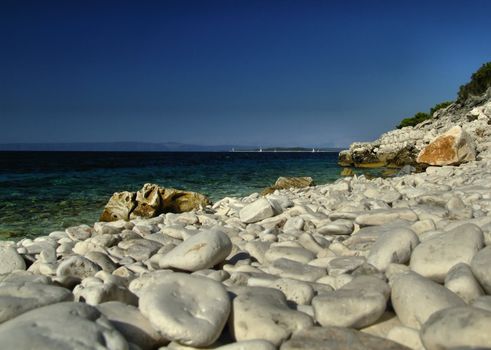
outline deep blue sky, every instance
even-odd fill
[[[444,100],[454,99],[458,89],[482,63],[491,60],[491,1],[311,1],[307,0],[147,1],[48,1],[1,0],[0,6],[0,142],[88,142],[117,141],[178,142],[208,144],[287,145],[346,145],[353,141],[374,139],[381,133],[390,129],[401,119]]]

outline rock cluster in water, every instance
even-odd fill
[[[476,160],[454,166],[431,166],[421,173],[369,180],[364,176],[348,176],[328,185],[275,190],[263,197],[256,193],[244,198],[225,198],[212,205],[187,206],[187,194],[179,201],[188,212],[172,214],[168,198],[182,198],[148,184],[139,193],[116,193],[106,208],[125,219],[72,227],[33,239],[0,242],[0,347],[7,349],[213,349],[227,350],[406,349],[491,349],[491,147],[488,129],[475,142]],[[447,144],[455,146],[457,156],[464,145],[461,130],[454,129],[450,134],[456,136]],[[488,124],[490,119],[484,112],[474,120]]]
[[[147,183],[138,192],[129,192],[127,191],[114,193],[106,205],[99,220],[107,222],[121,220],[128,220],[136,218],[151,218],[167,212],[178,213],[186,212],[195,209],[199,209],[211,204],[210,200],[205,196],[199,193],[169,188],[164,188],[154,184]]]

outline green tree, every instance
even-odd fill
[[[412,117],[403,119],[397,127],[398,129],[409,126],[414,126],[422,122],[431,118],[431,116],[427,113],[422,112],[418,112]]]
[[[451,103],[452,105],[453,101],[445,101],[436,105],[430,109],[429,115],[432,117],[435,112],[439,110],[448,107]]]
[[[471,96],[477,96],[483,94],[491,85],[491,61],[482,65],[476,72],[472,74],[470,82],[460,87],[458,95],[458,101],[463,102]]]

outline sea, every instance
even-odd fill
[[[341,169],[337,164],[337,152],[147,152],[25,152],[0,152],[0,239],[18,239],[22,237],[34,237],[81,224],[92,224],[97,221],[104,206],[115,191],[137,191],[146,183],[153,183],[163,186],[195,191],[205,194],[215,201],[227,196],[246,196],[273,184],[279,176],[312,176],[317,185],[335,181],[339,176]]]

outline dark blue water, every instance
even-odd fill
[[[331,182],[338,178],[340,169],[337,165],[337,153],[170,153],[92,152],[0,152],[0,237],[13,237],[42,235],[74,225],[84,223],[91,224],[97,220],[103,207],[113,192],[126,190],[135,192],[145,183],[150,182],[166,187],[172,187],[205,193],[214,201],[227,196],[244,196],[260,190],[274,183],[279,176],[312,176],[318,184]]]

